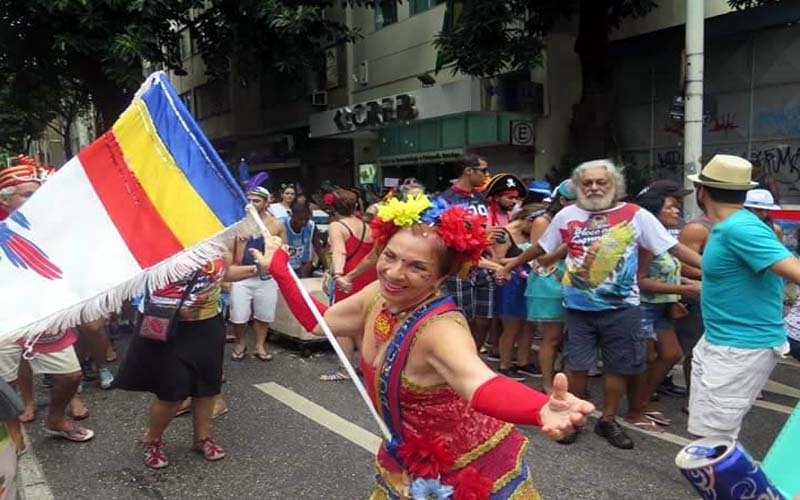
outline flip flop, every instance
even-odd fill
[[[254,352],[253,357],[258,359],[261,361],[265,362],[270,361],[273,359],[273,355],[270,353],[255,353]]]
[[[44,427],[44,433],[52,437],[57,437],[76,442],[84,442],[90,440],[94,437],[94,433],[92,430],[76,426],[74,426],[69,429],[57,430]]]
[[[237,352],[235,348],[232,351],[231,355],[231,359],[234,361],[240,361],[244,360],[247,350],[246,348],[240,352]]]
[[[657,433],[661,433],[666,432],[659,426],[653,422],[627,422],[632,425],[638,429],[648,432]]]
[[[16,450],[16,454],[17,458],[19,458],[26,454],[29,451],[30,447],[30,446],[26,444],[24,448]]]
[[[658,411],[645,411],[643,414],[645,418],[653,422],[662,426],[668,426],[672,423],[671,419],[667,418],[662,412]]]
[[[225,414],[228,413],[229,409],[227,406],[226,406],[218,412],[213,413],[212,418],[213,419],[220,417]]]
[[[336,369],[334,370],[330,370],[321,375],[319,378],[322,381],[339,381],[350,380],[350,376],[340,370]]]

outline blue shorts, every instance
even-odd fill
[[[638,306],[626,306],[619,309],[596,311],[585,311],[567,308],[565,317],[566,335],[564,350],[565,366],[570,371],[588,371],[596,366],[598,348],[600,349],[604,366],[604,371],[624,375],[635,375],[644,372],[646,368],[646,356],[645,341],[641,334],[641,313]]]
[[[641,314],[641,333],[644,339],[656,340],[657,336],[657,331],[664,330],[673,329],[673,322],[669,319],[668,314],[671,303],[646,303],[642,302],[640,306]]]

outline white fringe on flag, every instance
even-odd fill
[[[184,278],[214,259],[222,256],[230,250],[229,245],[236,237],[248,237],[259,233],[259,229],[249,217],[245,218],[210,238],[169,258],[150,268],[144,270],[137,276],[113,288],[65,309],[58,311],[30,324],[7,333],[4,337],[7,341],[27,337],[29,344],[33,344],[41,333],[47,331],[59,331],[105,317],[120,310],[123,302],[145,293],[145,287],[152,292]]]

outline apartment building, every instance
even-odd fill
[[[486,156],[495,172],[513,172],[525,178],[541,178],[569,154],[569,126],[574,105],[581,99],[580,63],[574,51],[575,23],[566,23],[549,37],[543,68],[506,74],[490,79],[476,79],[453,73],[448,66],[435,73],[437,54],[432,42],[441,28],[446,7],[441,0],[412,0],[375,9],[334,8],[330,14],[361,30],[364,37],[352,45],[327,48],[324,75],[311,75],[300,85],[267,75],[260,77],[232,75],[226,82],[207,82],[201,59],[193,53],[191,39],[183,43],[188,74],[171,79],[231,168],[244,159],[253,171],[268,169],[274,181],[300,179],[311,187],[326,179],[335,183],[371,185],[378,189],[412,176],[436,190],[448,186],[453,160],[468,150]],[[780,183],[783,202],[800,203],[800,66],[792,56],[800,45],[800,3],[788,2],[733,13],[725,0],[706,0],[705,115],[704,154],[733,153],[752,158]],[[642,177],[682,177],[682,125],[678,109],[682,90],[685,1],[660,0],[658,8],[644,18],[626,21],[612,35],[615,66],[614,134],[622,162]]]

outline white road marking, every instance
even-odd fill
[[[794,408],[779,404],[761,400],[757,400],[753,405],[762,408],[789,415],[794,411]]]
[[[768,392],[782,395],[798,399],[800,399],[800,389],[784,384],[772,380],[768,380],[765,385],[763,390]]]
[[[29,449],[27,453],[18,459],[17,482],[19,495],[22,500],[53,500],[54,496],[42,470],[40,463],[36,457],[35,453],[30,440],[23,426],[23,433],[26,444],[28,442]]]
[[[260,390],[313,421],[350,441],[375,455],[382,441],[378,436],[344,419],[338,415],[311,401],[291,390],[274,382],[268,382],[254,385]]]

